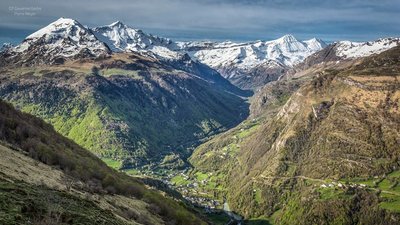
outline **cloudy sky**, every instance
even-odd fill
[[[329,42],[344,39],[358,41],[373,40],[381,37],[400,36],[400,0],[252,0],[115,0],[111,1],[99,0],[0,0],[0,42],[18,43],[26,36],[36,30],[61,17],[67,17],[76,19],[83,24],[92,27],[109,24],[115,21],[119,20],[133,27],[142,29],[146,32],[171,38],[175,40],[198,40],[202,39],[215,40],[229,40],[240,41],[273,39],[289,33],[300,39],[305,39],[317,37]]]

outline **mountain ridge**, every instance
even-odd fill
[[[282,75],[282,78],[286,76],[290,77],[298,72],[302,71],[304,72],[316,65],[320,64],[320,68],[321,67],[329,66],[333,68],[336,66],[340,66],[343,62],[347,62],[351,64],[353,60],[378,54],[400,45],[400,37],[390,37],[388,38],[384,38],[378,39],[374,41],[360,42],[342,41],[332,43],[322,50],[311,55],[305,60],[289,70],[286,74]]]
[[[256,41],[244,43],[222,42],[223,43],[207,42],[179,43],[180,46],[188,51],[191,56],[215,69],[234,84],[242,88],[249,89],[256,89],[264,85],[269,82],[276,80],[290,68],[295,64],[302,61],[305,57],[323,48],[326,44],[322,41],[318,40],[314,38],[304,42],[300,42],[292,35],[286,35],[278,39],[269,41]]]
[[[146,34],[141,30],[132,28],[119,21],[106,26],[91,28],[84,27],[76,20],[65,18],[61,18],[27,37],[23,42],[15,47],[6,49],[3,53],[9,55],[9,60],[13,60],[14,63],[61,64],[69,58],[85,58],[92,59],[109,57],[114,52],[133,52],[150,56],[165,61],[177,61],[189,58],[209,66],[219,72],[230,81],[242,88],[253,89],[278,78],[286,70],[306,56],[325,46],[324,42],[315,38],[304,42],[299,41],[291,35],[286,35],[276,40],[241,43],[226,42],[222,43],[180,42],[175,42],[169,39]],[[228,58],[221,57],[220,46],[230,51]],[[212,50],[201,49],[205,46],[212,47]],[[217,57],[222,59],[214,61]],[[198,48],[198,51],[191,51]],[[27,51],[28,47],[32,50]],[[27,52],[30,54],[22,54]]]

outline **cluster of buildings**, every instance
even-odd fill
[[[364,184],[357,184],[353,183],[349,184],[345,184],[338,182],[330,182],[332,183],[321,184],[320,187],[323,188],[331,188],[335,187],[344,188],[365,188],[368,186]]]

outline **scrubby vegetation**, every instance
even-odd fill
[[[279,224],[305,224],[309,223],[316,224],[398,224],[399,216],[382,210],[378,207],[378,198],[375,194],[360,190],[347,190],[347,191],[335,194],[336,196],[318,198],[317,195],[313,195],[310,193],[297,193],[287,202],[286,206],[282,209],[282,213],[276,217],[275,222]]]
[[[49,189],[44,186],[38,187],[22,182],[15,182],[13,183],[0,179],[0,224],[14,225],[25,224],[83,224],[87,225],[92,224],[106,224],[121,225],[126,224],[109,211],[101,209],[92,202],[88,200],[81,199],[67,193]]]
[[[147,202],[150,206],[149,210],[155,214],[157,214],[170,224],[200,224],[203,222],[186,209],[183,203],[176,202],[169,197],[165,197],[156,191],[147,189],[141,181],[133,178],[121,172],[118,172],[110,168],[98,158],[72,141],[62,136],[55,131],[52,126],[35,117],[17,111],[10,105],[0,100],[0,138],[1,140],[26,152],[31,157],[51,166],[57,167],[72,177],[85,183],[84,190],[90,192],[102,194],[119,194],[127,196],[132,196]]]
[[[399,139],[400,135],[400,113],[398,105],[400,104],[399,66],[398,55],[400,48],[395,48],[380,55],[367,58],[346,69],[331,69],[299,79],[289,80],[281,85],[282,91],[267,87],[253,99],[252,108],[259,125],[242,139],[236,134],[250,128],[242,129],[244,123],[235,128],[217,136],[197,148],[190,160],[198,172],[218,174],[225,174],[225,178],[220,180],[226,198],[231,208],[248,219],[261,217],[273,223],[283,224],[395,224],[399,221],[398,200],[398,182],[396,177],[389,174],[396,174],[400,167],[399,161],[400,157]],[[233,145],[238,147],[233,154],[222,154]],[[327,185],[338,181],[342,182],[340,187]],[[360,184],[364,182],[368,186],[351,186]],[[300,86],[288,85],[292,82]],[[289,93],[290,97],[284,97]]]

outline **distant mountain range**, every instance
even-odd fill
[[[276,80],[290,68],[303,60],[308,56],[326,46],[324,42],[315,38],[304,42],[297,40],[293,35],[286,35],[276,40],[268,41],[258,41],[246,43],[236,43],[228,42],[216,43],[198,42],[180,43],[180,46],[194,58],[218,71],[226,78],[239,87],[249,89],[254,89],[263,85],[271,81]]]
[[[306,41],[299,41],[292,35],[286,35],[278,39],[269,41],[256,41],[244,43],[199,41],[185,42],[175,42],[167,38],[158,37],[146,33],[141,30],[132,28],[118,21],[107,26],[92,28],[85,27],[76,20],[65,18],[61,18],[56,21],[30,35],[19,45],[15,47],[6,46],[3,48],[16,58],[18,62],[33,63],[44,63],[49,64],[62,62],[64,58],[105,57],[113,52],[132,52],[149,55],[164,61],[170,60],[174,61],[187,58],[198,61],[214,69],[236,86],[246,89],[256,89],[271,81],[276,80],[296,65],[302,62],[309,56],[327,47],[326,43],[319,39],[314,38]],[[329,46],[335,46],[335,57],[342,59],[366,56],[377,53],[395,46],[399,43],[399,38],[388,38],[370,42],[355,42],[345,41],[335,42]],[[29,50],[29,54],[21,59],[17,56]]]

